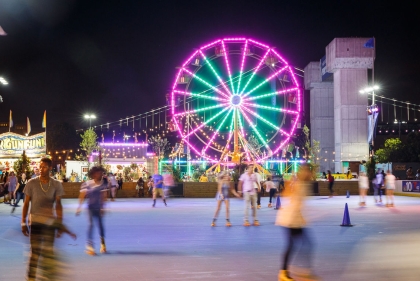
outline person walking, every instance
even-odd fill
[[[392,174],[390,170],[387,170],[387,173],[385,177],[386,196],[386,207],[394,207],[394,197],[395,183],[396,179],[394,175]]]
[[[292,187],[290,195],[290,203],[277,212],[276,225],[282,226],[286,232],[286,236],[287,246],[282,258],[281,267],[278,276],[279,281],[293,281],[289,274],[289,265],[291,257],[295,250],[297,241],[302,240],[301,252],[306,259],[306,264],[307,268],[301,270],[301,276],[302,280],[316,280],[316,278],[311,271],[312,244],[306,229],[306,222],[303,216],[304,199],[312,186],[312,174],[309,165],[304,164],[299,167],[297,175],[297,180]]]
[[[249,164],[246,171],[240,176],[238,184],[238,191],[243,194],[245,204],[244,217],[244,226],[251,226],[248,219],[248,215],[250,206],[252,206],[252,214],[254,222],[254,226],[259,226],[260,224],[257,218],[257,192],[256,194],[257,189],[254,186],[258,180],[254,173],[254,164]]]
[[[16,187],[15,191],[15,195],[16,201],[11,212],[13,213],[18,205],[18,204],[22,198],[24,201],[24,189],[28,181],[26,178],[26,174],[24,173],[23,173],[18,181],[17,187]]]
[[[9,185],[8,187],[10,199],[10,205],[13,206],[16,204],[16,195],[15,191],[17,186],[17,177],[16,177],[14,172],[12,171],[9,176],[8,181]]]
[[[28,268],[27,273],[27,280],[36,280],[37,267],[41,267],[45,280],[57,280],[54,276],[54,270],[49,265],[54,258],[54,253],[53,248],[55,235],[57,229],[57,237],[61,237],[62,230],[55,228],[54,223],[62,224],[63,216],[63,210],[61,202],[61,198],[64,194],[62,183],[49,177],[52,167],[52,161],[48,158],[42,158],[39,165],[40,175],[37,177],[28,181],[24,189],[25,197],[22,213],[21,228],[23,235],[30,237],[30,251]],[[30,226],[27,225],[27,216],[30,208]],[[41,261],[40,265],[38,264],[41,256]]]
[[[152,207],[155,207],[156,202],[156,198],[157,196],[161,196],[166,207],[167,205],[165,197],[163,190],[163,176],[157,173],[156,174],[152,176],[153,182],[153,203]]]
[[[109,173],[108,177],[108,181],[110,184],[110,189],[111,201],[115,201],[117,185],[118,186],[119,184],[115,178],[115,176],[111,173]]]
[[[271,208],[272,206],[272,201],[277,191],[278,191],[275,185],[274,186],[274,182],[271,181],[271,176],[267,177],[267,181],[264,182],[263,185],[266,189],[266,193],[267,191],[269,194],[269,202],[268,207]]]
[[[327,173],[327,179],[329,183],[329,186],[330,196],[328,197],[332,198],[334,194],[334,192],[333,188],[335,179],[334,178],[332,175],[330,170],[328,170]]]
[[[216,195],[217,205],[216,209],[211,226],[216,226],[216,221],[218,217],[219,212],[221,208],[222,202],[224,202],[226,207],[226,226],[230,227],[231,225],[229,217],[229,192],[232,192],[236,197],[240,197],[240,195],[233,189],[235,188],[231,188],[231,180],[229,175],[227,172],[223,172],[220,176],[219,178],[218,185],[218,190]]]
[[[366,206],[366,199],[367,191],[369,187],[369,180],[366,174],[367,173],[361,172],[359,176],[359,198],[360,198],[359,202],[359,206]]]
[[[86,253],[89,255],[95,255],[95,252],[93,240],[93,223],[96,222],[99,229],[100,239],[100,253],[106,253],[105,235],[103,223],[104,207],[104,202],[107,197],[107,192],[111,184],[108,181],[107,177],[105,175],[105,169],[99,166],[93,166],[89,172],[89,176],[91,179],[82,184],[79,196],[79,205],[75,215],[80,215],[82,205],[85,199],[88,198],[89,225],[88,228],[87,236]]]

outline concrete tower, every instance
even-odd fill
[[[334,170],[334,137],[334,97],[332,76],[328,79],[324,78],[325,81],[322,81],[323,76],[321,70],[320,62],[310,62],[304,69],[304,81],[305,89],[310,91],[310,116],[311,140],[320,141],[320,150],[318,154],[320,159],[317,160],[320,166],[320,171]]]
[[[370,38],[335,38],[326,48],[326,71],[334,74],[334,117],[335,161],[335,171],[345,172],[344,167],[348,166],[348,163],[354,161],[367,160],[369,151],[367,140],[368,133],[367,114],[367,96],[359,94],[359,90],[368,85],[368,69],[373,67],[374,57],[374,49],[365,48],[364,45]]]
[[[319,62],[311,62],[305,68],[305,88],[310,91],[310,103],[311,139],[320,141],[319,163],[321,171],[330,169],[336,172],[346,172],[351,162],[358,162],[368,159],[369,148],[367,143],[368,129],[366,108],[368,104],[366,95],[359,94],[359,90],[368,85],[368,70],[373,67],[375,49],[363,47],[370,38],[335,38],[326,48],[326,56]]]

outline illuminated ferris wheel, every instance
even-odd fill
[[[259,161],[280,153],[290,141],[300,119],[301,109],[301,91],[293,69],[275,49],[249,38],[223,38],[205,45],[194,51],[178,70],[171,92],[171,108],[172,120],[183,141],[190,149],[192,156],[223,162],[230,162],[239,163],[241,158],[250,161]]]

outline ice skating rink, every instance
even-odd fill
[[[216,205],[215,199],[169,198],[167,207],[158,199],[155,209],[151,207],[152,199],[119,199],[114,202],[108,202],[105,219],[106,242],[109,253],[90,257],[84,253],[87,228],[87,214],[85,210],[79,218],[75,216],[77,199],[63,199],[64,223],[79,236],[75,242],[68,235],[56,240],[57,253],[61,255],[66,275],[63,280],[93,281],[138,280],[276,280],[280,264],[280,255],[285,245],[283,229],[273,224],[278,211],[267,208],[268,200],[265,196],[258,214],[261,226],[243,227],[243,200],[231,199],[231,217],[232,227],[225,227],[225,208],[220,212],[216,227],[210,226]],[[396,197],[394,209],[374,204],[373,197],[368,197],[367,206],[362,208],[358,206],[358,196],[333,198],[319,197],[308,197],[306,212],[310,234],[314,246],[313,271],[323,280],[419,280],[420,270],[418,263],[420,256],[420,198]],[[12,215],[10,205],[0,204],[0,280],[14,281],[24,280],[29,240],[20,233],[21,206]],[[341,227],[345,203],[348,203],[352,227]],[[301,266],[299,252],[291,264]],[[99,236],[96,229],[96,249],[99,253]],[[282,205],[287,204],[287,199],[282,199]]]

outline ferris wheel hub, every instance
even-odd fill
[[[231,104],[234,106],[240,106],[242,101],[242,100],[241,96],[237,95],[233,95],[231,98]]]

